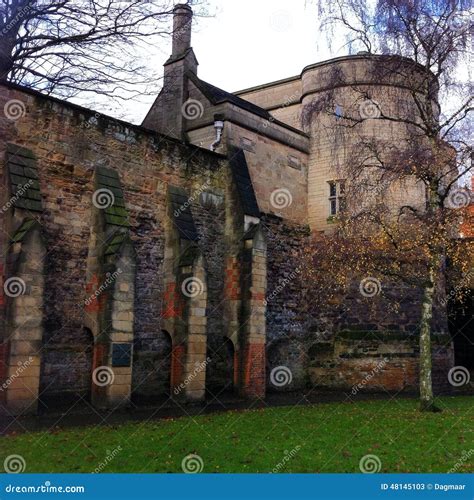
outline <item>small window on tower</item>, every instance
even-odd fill
[[[328,181],[329,189],[329,216],[336,216],[345,210],[345,180],[339,180],[335,181]]]

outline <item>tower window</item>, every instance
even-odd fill
[[[338,180],[334,181],[328,181],[329,189],[329,212],[330,216],[336,216],[345,210],[345,180]]]

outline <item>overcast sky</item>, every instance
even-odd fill
[[[306,65],[332,57],[322,34],[318,36],[316,10],[315,4],[305,0],[209,0],[209,10],[213,17],[195,19],[192,36],[192,45],[199,62],[198,75],[204,80],[228,91],[234,91],[299,74]],[[152,96],[141,103],[129,103],[127,115],[135,122],[141,122],[153,101]],[[150,64],[156,64],[159,69],[171,53],[171,42],[162,41],[159,48],[150,54]],[[342,55],[348,53],[347,48],[334,46],[332,55]]]
[[[208,0],[209,17],[195,17],[193,25],[192,46],[199,62],[198,73],[200,78],[227,91],[237,91],[253,86],[300,74],[303,68],[310,64],[349,53],[349,48],[345,45],[343,36],[332,40],[330,50],[325,34],[319,33],[316,0]],[[121,112],[117,112],[116,103],[112,108],[103,110],[108,114],[115,115],[135,123],[141,123],[154,100],[155,95],[142,97],[139,101],[124,103]],[[145,62],[162,74],[163,64],[171,53],[171,38],[158,40],[157,45],[146,49]],[[461,66],[459,78],[469,81],[468,69]],[[83,102],[78,102],[89,107],[95,107],[91,103]],[[453,106],[457,109],[457,101]]]
[[[329,57],[328,51],[321,50],[325,43],[318,43],[316,10],[314,4],[303,0],[215,0],[211,0],[211,12],[216,11],[216,18],[198,19],[193,36],[193,47],[200,63],[199,70],[200,77],[228,90],[235,90],[299,74],[304,66]]]

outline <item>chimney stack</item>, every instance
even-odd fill
[[[191,46],[191,28],[193,13],[189,4],[176,4],[173,9],[173,21],[172,54],[164,65],[163,88],[144,120],[142,125],[148,128],[177,138],[185,141],[185,118],[182,112],[183,105],[189,97],[188,78],[189,73],[197,75],[198,62]]]
[[[191,31],[193,12],[189,4],[176,4],[173,10],[173,26],[172,49],[172,57],[175,58],[184,54],[191,46]]]

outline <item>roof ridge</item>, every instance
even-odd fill
[[[189,71],[187,75],[214,105],[227,100],[234,104],[262,117],[268,119],[270,119],[272,115],[265,109],[230,92],[224,90],[216,86],[201,79],[195,74]]]

